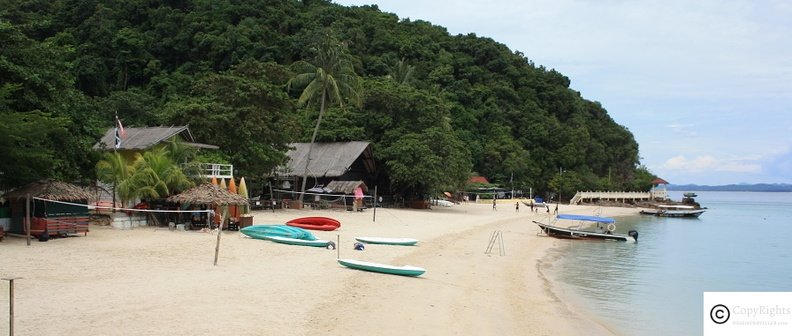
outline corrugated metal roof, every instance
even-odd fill
[[[313,177],[336,177],[344,175],[350,168],[357,158],[362,155],[364,164],[369,172],[374,172],[373,155],[370,142],[354,141],[352,142],[314,143],[311,153],[311,159],[307,169],[308,173],[307,175]],[[294,148],[285,154],[290,158],[285,167],[281,167],[278,171],[279,175],[292,176],[303,176],[306,169],[306,165],[310,143],[293,143],[288,146]]]
[[[144,127],[140,128],[130,127],[124,128],[126,135],[121,142],[120,150],[143,150],[148,149],[161,142],[181,134],[186,145],[190,145],[201,148],[206,148],[217,149],[218,146],[195,143],[193,138],[187,126],[161,126],[159,127]],[[111,126],[97,144],[94,145],[94,149],[105,149],[109,150],[115,148],[115,128]]]

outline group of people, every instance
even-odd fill
[[[532,200],[529,205],[531,210],[531,212],[538,212],[539,210],[539,206],[535,205]],[[497,209],[497,200],[493,197],[492,203],[492,207],[495,212]],[[516,202],[515,203],[515,211],[518,212],[520,211],[520,202],[518,201]],[[549,205],[545,203],[544,205],[547,213],[550,213],[550,209]],[[554,211],[554,214],[558,214],[558,203],[556,203]]]

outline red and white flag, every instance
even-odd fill
[[[117,149],[121,147],[121,143],[122,139],[126,138],[126,133],[120,120],[116,117],[115,138],[115,148]]]

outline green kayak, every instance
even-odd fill
[[[300,228],[283,225],[253,225],[240,229],[240,232],[252,238],[259,239],[269,239],[266,237],[274,236],[308,240],[316,240],[316,237],[308,231]]]

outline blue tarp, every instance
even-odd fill
[[[589,221],[603,223],[613,223],[616,221],[612,218],[609,218],[593,216],[561,214],[560,214],[556,216],[558,219],[575,220]]]

